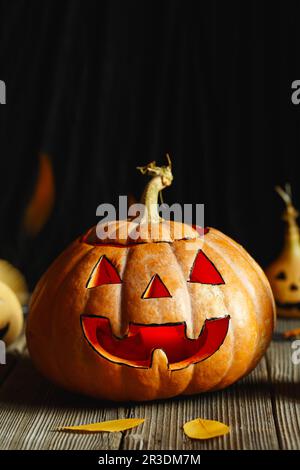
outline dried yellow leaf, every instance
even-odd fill
[[[183,428],[186,435],[193,439],[208,439],[224,435],[230,432],[229,426],[217,421],[198,418],[184,424]]]
[[[129,419],[125,419],[113,420],[76,426],[65,426],[57,430],[62,431],[81,432],[85,433],[108,432],[118,432],[128,430],[141,424],[146,420],[142,419],[131,418]]]
[[[285,331],[283,334],[284,338],[293,338],[299,336],[300,336],[300,328],[296,328],[296,329]]]

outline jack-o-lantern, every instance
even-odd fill
[[[172,183],[171,166],[157,167],[154,162],[140,169],[153,177],[145,188],[142,200],[147,210],[138,223],[131,220],[103,223],[102,238],[98,237],[99,230],[93,228],[67,248],[43,276],[33,293],[27,328],[27,337],[30,354],[39,370],[58,384],[68,389],[96,397],[117,400],[147,400],[201,392],[223,388],[231,384],[254,368],[264,353],[270,341],[274,324],[274,302],[269,284],[262,270],[240,245],[213,228],[201,230],[176,222],[168,222],[158,216],[157,201],[159,192]]]
[[[284,244],[283,250],[277,259],[268,266],[266,273],[271,285],[277,306],[277,312],[279,316],[294,317],[300,317],[300,241],[299,228],[296,221],[299,214],[292,204],[291,190],[288,184],[285,191],[279,187],[275,188],[286,204],[286,208],[283,215],[283,219],[286,224]]]
[[[23,324],[23,314],[20,302],[13,291],[5,284],[0,281],[0,340],[4,341],[6,345],[11,344],[20,334],[22,330]]]

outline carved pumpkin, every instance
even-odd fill
[[[286,204],[286,208],[283,215],[283,219],[286,223],[284,244],[282,252],[276,260],[266,269],[266,273],[271,285],[277,306],[277,312],[279,316],[292,317],[300,317],[300,243],[299,228],[296,221],[298,216],[298,212],[294,207],[292,203],[290,186],[286,185],[286,191],[279,187],[275,188]]]
[[[22,310],[21,305],[13,291],[4,283],[0,282],[0,340],[4,341],[6,345],[11,344],[20,334],[22,330],[23,324],[23,314]]]
[[[32,297],[27,329],[28,346],[33,361],[44,374],[62,387],[96,397],[117,400],[147,400],[218,389],[228,386],[253,369],[264,353],[270,341],[274,324],[274,304],[270,286],[262,270],[240,245],[213,228],[203,231],[175,222],[167,222],[159,217],[157,210],[158,193],[172,182],[171,166],[157,167],[154,162],[140,170],[153,176],[145,189],[142,201],[148,210],[138,225],[138,239],[133,239],[132,221],[109,222],[105,226],[105,238],[99,240],[96,228],[92,228],[85,236],[76,240],[53,264],[39,282]],[[124,228],[130,229],[126,238],[122,235]]]

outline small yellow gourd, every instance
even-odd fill
[[[29,295],[27,286],[25,278],[21,272],[9,262],[3,259],[0,259],[0,281],[4,283],[11,288],[18,298],[21,304],[23,305],[27,303]]]
[[[7,346],[14,341],[20,334],[22,330],[23,326],[23,314],[21,305],[17,297],[11,289],[7,285],[0,281],[0,340],[4,341]]]
[[[290,185],[286,185],[285,190],[280,187],[275,188],[278,193],[286,204],[285,210],[283,214],[283,219],[285,223],[285,233],[283,250],[277,259],[270,264],[266,270],[266,274],[268,278],[272,288],[277,307],[277,312],[279,316],[292,317],[300,317],[300,242],[299,227],[297,223],[297,219],[299,214],[292,203],[291,190]]]

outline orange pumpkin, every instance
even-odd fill
[[[70,245],[53,264],[39,282],[33,294],[27,326],[28,347],[33,361],[43,374],[64,388],[96,397],[117,400],[146,400],[170,397],[182,394],[192,394],[226,387],[252,370],[263,355],[270,341],[274,325],[274,302],[269,284],[262,270],[241,246],[217,230],[211,228],[201,231],[178,222],[167,222],[159,217],[156,206],[158,193],[172,182],[171,166],[157,167],[154,162],[140,169],[153,177],[146,187],[142,200],[149,211],[137,225],[130,220],[106,223],[106,238],[98,240],[96,227]],[[138,228],[138,239],[133,240],[132,227]],[[128,228],[128,236],[123,236],[123,229]]]

